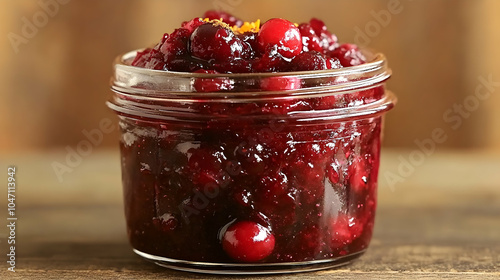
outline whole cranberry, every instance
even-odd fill
[[[303,47],[302,42],[302,38],[299,29],[291,22],[287,20],[278,18],[274,18],[263,24],[258,33],[258,41],[261,51],[264,52],[276,46],[279,54],[286,58],[292,58],[301,53]]]
[[[342,66],[346,67],[358,65],[362,64],[366,62],[366,58],[364,56],[360,51],[357,45],[351,44],[344,44],[332,51],[330,56],[338,58]]]
[[[330,58],[326,56],[321,53],[314,51],[309,52],[304,52],[299,55],[293,59],[292,63],[295,71],[308,71],[319,70],[336,69],[342,67],[337,59]]]
[[[179,28],[174,31],[170,36],[163,36],[167,39],[160,45],[159,49],[165,56],[167,62],[176,58],[187,55],[188,51],[187,50],[187,43],[189,38],[190,32],[188,29],[183,28]]]
[[[301,33],[303,46],[303,51],[305,52],[314,51],[321,52],[324,50],[323,49],[321,45],[320,39],[316,34],[316,33],[310,24],[306,23],[304,23],[299,25],[299,29]]]
[[[337,36],[329,32],[324,22],[323,21],[316,18],[312,18],[310,21],[310,25],[313,29],[318,37],[320,42],[320,45],[325,52],[329,51],[333,51],[334,49],[338,47],[338,41]]]
[[[312,18],[309,23],[312,28],[314,29],[315,33],[319,35],[320,34],[323,32],[327,31],[327,28],[323,21],[316,18]]]
[[[195,29],[190,38],[190,51],[193,57],[208,61],[213,59],[217,61],[226,61],[230,59],[235,59],[239,58],[243,55],[244,51],[243,41],[236,37],[232,30],[222,24],[212,23],[206,23]]]
[[[275,244],[275,239],[273,234],[265,227],[257,223],[249,221],[241,221],[234,224],[230,225],[222,237],[222,245],[225,252],[233,259],[242,262],[256,262],[264,259],[270,255],[273,252]]]

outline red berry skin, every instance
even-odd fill
[[[345,67],[354,66],[362,64],[366,62],[366,58],[364,56],[360,51],[357,45],[351,44],[344,44],[332,51],[330,56],[338,58],[341,64]]]
[[[191,33],[189,48],[193,57],[208,61],[213,59],[218,62],[225,61],[232,59],[238,59],[243,55],[244,49],[243,41],[236,37],[232,30],[222,26],[218,26],[211,23],[207,23],[196,28],[192,34]]]
[[[265,52],[276,46],[279,54],[286,58],[292,58],[301,53],[303,47],[301,34],[298,28],[291,22],[284,19],[274,18],[263,24],[258,33],[258,43],[261,51]]]
[[[222,238],[222,246],[225,252],[233,259],[242,262],[257,262],[262,260],[269,256],[273,252],[275,244],[275,239],[273,234],[266,228],[258,223],[247,221],[242,221],[231,225],[224,234]]]
[[[314,51],[304,52],[299,55],[293,59],[292,63],[294,71],[306,71],[321,70],[334,69],[341,68],[340,62],[335,58],[331,58],[321,53]]]
[[[325,51],[332,51],[336,48],[338,47],[338,41],[337,36],[329,32],[324,22],[318,19],[314,18],[313,17],[310,21],[310,25],[314,30],[320,41],[320,45],[324,50]]]
[[[186,48],[189,37],[190,31],[184,28],[179,28],[174,31],[170,36],[164,36],[165,40],[159,47],[159,49],[165,56],[166,61],[168,62],[175,59],[179,57],[186,56],[188,53],[187,46]]]
[[[304,23],[299,25],[299,29],[301,33],[303,46],[303,51],[306,52],[312,51],[323,52],[323,49],[321,45],[320,39],[316,34],[316,33],[309,23]]]

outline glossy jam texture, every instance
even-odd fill
[[[352,256],[367,249],[372,233],[376,204],[376,192],[379,163],[381,117],[337,121],[316,119],[305,122],[293,118],[294,113],[356,107],[380,100],[384,94],[384,85],[376,85],[369,89],[310,98],[302,97],[231,102],[217,102],[204,98],[182,102],[163,100],[161,106],[173,111],[191,112],[207,118],[197,122],[167,121],[120,115],[122,167],[128,234],[134,248],[147,254],[179,260],[218,263],[276,263],[314,261]],[[211,11],[205,14],[206,19],[196,18],[183,24],[171,34],[165,34],[162,41],[153,48],[140,51],[131,65],[157,70],[191,72],[206,74],[231,73],[309,71],[341,68],[365,63],[365,58],[353,44],[339,45],[336,38],[318,18],[298,25],[283,19],[272,19],[264,23],[245,23],[230,14]],[[274,91],[295,90],[309,86],[306,81],[293,76],[266,76],[247,85],[237,84],[229,78],[208,76],[193,79],[192,88],[198,92],[238,91]],[[343,83],[342,77],[321,80],[319,86]]]
[[[350,44],[339,45],[336,35],[332,34],[321,20],[313,18],[308,23],[296,24],[284,19],[274,18],[267,21],[261,25],[260,21],[249,23],[223,12],[209,11],[201,18],[195,18],[190,21],[184,22],[180,27],[170,34],[165,34],[160,42],[154,48],[150,48],[138,53],[132,65],[151,69],[184,72],[194,72],[202,70],[220,73],[282,72],[319,70],[334,69],[362,64],[367,61],[356,45]]]
[[[376,192],[380,143],[380,117],[342,122],[313,122],[303,127],[283,119],[280,112],[266,119],[218,118],[198,126],[189,127],[171,122],[140,120],[121,117],[122,134],[121,149],[128,232],[133,248],[153,255],[183,260],[222,263],[261,262],[270,263],[307,261],[335,258],[361,252],[367,247],[372,233],[376,202]],[[190,105],[193,110],[221,111],[227,114],[245,114],[270,107],[279,108],[279,102],[273,105],[268,103],[249,104],[249,111],[243,113],[239,107],[203,104]],[[384,88],[378,87],[365,92],[380,98]],[[320,107],[323,103],[314,99],[296,102]],[[281,106],[281,110],[293,110],[296,105]]]

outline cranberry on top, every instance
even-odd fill
[[[365,63],[366,59],[355,44],[344,44],[339,46],[337,37],[329,31],[323,21],[313,18],[309,23],[295,24],[285,19],[275,18],[269,20],[261,25],[260,21],[252,22],[245,22],[225,12],[215,11],[207,11],[203,18],[198,18],[185,22],[171,34],[165,34],[159,44],[138,53],[131,65],[150,69],[183,72],[196,72],[204,69],[206,74],[211,72],[224,73],[280,72],[322,70],[353,66]]]

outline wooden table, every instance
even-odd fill
[[[385,177],[388,172],[401,175],[397,170],[412,151],[385,150],[383,156],[380,176],[379,205],[374,236],[370,247],[366,254],[352,264],[339,269],[282,276],[250,277],[245,279],[490,279],[500,279],[500,155],[477,152],[439,152],[428,157],[397,185],[390,187]],[[7,247],[6,241],[7,233],[5,225],[0,227],[0,252],[3,257],[0,266],[0,279],[216,279],[224,277],[184,273],[161,268],[142,260],[132,252],[126,240],[120,181],[119,157],[116,151],[95,151],[70,173],[64,174],[63,181],[59,182],[51,166],[54,161],[64,162],[65,153],[55,153],[12,155],[2,155],[2,170],[11,164],[17,165],[17,217],[16,250],[17,260],[15,273],[7,271],[6,257]],[[6,224],[6,187],[2,187],[0,207],[1,221]],[[1,174],[1,181],[6,183],[6,174]]]

